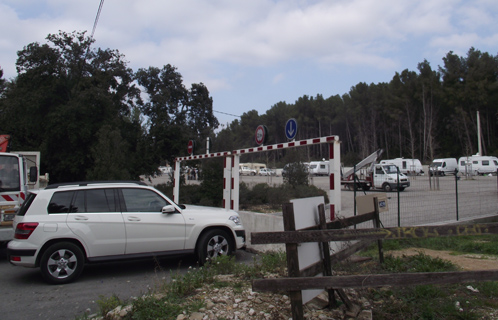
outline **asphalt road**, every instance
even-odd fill
[[[6,260],[5,248],[0,248],[0,302],[0,320],[47,319],[73,319],[86,313],[93,314],[99,311],[97,302],[101,296],[108,298],[115,295],[124,300],[143,295],[170,279],[172,273],[185,273],[188,267],[195,264],[194,258],[150,260],[88,265],[78,281],[67,285],[49,285],[44,282],[38,270],[12,266]],[[441,186],[447,183],[449,187],[441,188],[447,190],[429,191],[428,176],[412,178],[412,186],[402,193],[404,197],[416,199],[418,205],[410,205],[410,213],[419,207],[421,211],[416,221],[408,221],[407,225],[425,222],[432,222],[428,219],[436,215],[442,216],[446,208],[450,208],[454,198],[452,194],[454,177],[444,177],[441,181]],[[488,212],[496,214],[496,177],[479,177],[471,181],[460,181],[459,190],[469,190],[470,193],[461,195],[460,215],[464,216],[466,205],[471,213],[484,203],[489,203],[493,206]],[[243,176],[240,180],[251,185],[266,182],[272,185],[282,183],[282,177]],[[342,202],[342,213],[348,216],[353,214],[353,191],[341,192]],[[329,182],[327,177],[314,177],[312,183],[318,187],[327,190]],[[237,261],[251,263],[254,255],[244,251],[237,251]],[[479,192],[477,185],[488,179],[494,186],[491,191]],[[390,207],[396,208],[396,193],[389,193]],[[164,183],[169,178],[162,176],[152,180],[151,184]],[[434,204],[434,209],[428,209],[421,204]],[[483,202],[484,197],[490,197],[491,201]],[[389,226],[389,221],[386,216],[385,226]],[[441,202],[447,197],[450,203]],[[187,181],[187,183],[198,183],[198,181]],[[397,223],[393,219],[392,226]]]
[[[43,319],[58,320],[74,319],[85,314],[95,314],[100,310],[97,302],[101,296],[108,298],[114,295],[123,300],[128,300],[132,297],[138,297],[151,291],[170,279],[171,274],[185,273],[189,267],[195,265],[195,261],[193,257],[162,259],[155,261],[151,259],[136,261],[113,263],[105,263],[86,266],[82,275],[76,282],[64,285],[50,285],[43,281],[38,269],[33,269],[13,266],[6,260],[6,248],[0,248],[0,301],[0,319],[5,320]],[[237,261],[251,263],[254,255],[248,252],[239,250],[236,255]]]

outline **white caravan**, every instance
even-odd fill
[[[309,164],[309,172],[311,175],[320,176],[322,175],[325,176],[329,175],[329,162],[327,161],[311,161]]]
[[[475,175],[496,174],[498,169],[498,158],[493,156],[481,156],[478,154],[470,156],[460,157],[458,161],[459,169],[462,174],[467,175],[472,174],[470,175]]]
[[[395,159],[389,159],[380,161],[380,164],[392,164],[396,165],[399,169],[401,173],[409,175],[409,174],[414,175],[420,175],[424,173],[423,168],[421,162],[417,159],[413,159],[397,158]]]
[[[442,158],[440,159],[434,159],[430,166],[429,167],[429,173],[431,176],[434,175],[441,175],[443,176],[449,174],[453,174],[455,175],[458,171],[458,164],[456,158]]]

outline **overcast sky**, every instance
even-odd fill
[[[105,0],[94,35],[96,47],[115,49],[124,54],[132,69],[164,66],[168,64],[175,66],[182,75],[187,89],[193,83],[205,83],[213,98],[215,114],[222,124],[237,118],[224,114],[239,115],[254,109],[263,114],[280,100],[291,104],[303,95],[328,97],[348,93],[351,87],[361,82],[372,83],[389,82],[395,73],[408,69],[416,72],[418,64],[426,58],[434,69],[443,64],[442,58],[450,51],[464,57],[471,46],[496,56],[498,52],[498,0],[332,0],[326,1],[310,0]],[[31,42],[46,43],[45,37],[52,32],[92,31],[101,0],[0,0],[0,66],[4,71],[4,79],[16,77],[15,64],[18,51]]]

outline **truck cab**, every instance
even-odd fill
[[[410,182],[408,178],[405,174],[401,173],[395,165],[391,164],[376,164],[372,173],[372,180],[373,187],[377,189],[381,189],[387,192],[398,189],[399,191],[403,191],[406,188],[410,186]],[[397,180],[399,176],[399,181]]]
[[[0,242],[10,241],[14,234],[12,226],[15,214],[26,198],[29,189],[40,188],[45,186],[40,184],[41,179],[43,183],[48,182],[48,174],[39,178],[39,152],[0,152]]]

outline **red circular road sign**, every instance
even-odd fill
[[[187,147],[188,154],[192,155],[194,151],[194,142],[193,140],[189,140],[188,145],[188,149]]]
[[[261,145],[265,143],[267,139],[267,130],[266,126],[262,125],[259,125],[256,130],[255,135],[255,140],[257,145]]]

